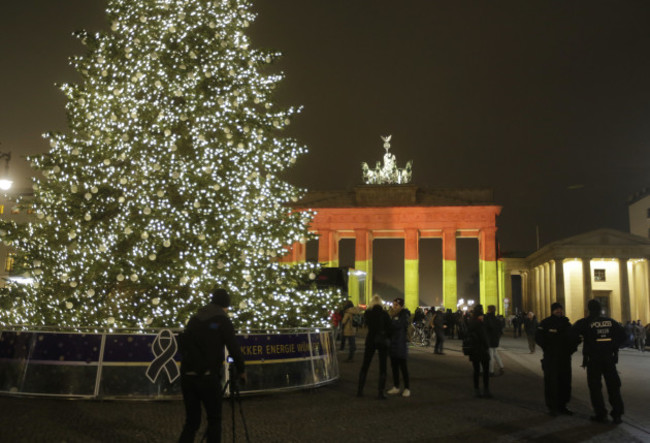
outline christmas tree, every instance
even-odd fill
[[[17,252],[16,267],[34,280],[31,286],[8,285],[1,298],[4,324],[28,323],[66,326],[123,327],[181,326],[206,300],[207,291],[218,284],[233,294],[234,320],[242,329],[324,325],[336,301],[332,294],[317,290],[309,282],[317,272],[317,265],[284,266],[277,261],[294,241],[306,241],[312,213],[293,211],[290,207],[303,193],[281,179],[281,173],[307,150],[282,132],[299,109],[278,107],[271,99],[281,75],[266,72],[279,53],[251,48],[245,30],[255,17],[247,0],[110,0],[107,12],[112,29],[104,33],[76,32],[88,51],[71,61],[83,80],[79,83],[61,86],[67,98],[68,132],[47,134],[51,148],[47,154],[29,158],[41,177],[34,179],[34,196],[28,203],[36,217],[22,226],[5,223],[0,234]]]

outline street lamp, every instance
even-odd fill
[[[6,191],[10,189],[13,183],[13,182],[9,177],[9,162],[11,158],[11,152],[7,153],[0,153],[0,160],[5,159],[5,168],[4,172],[0,176],[0,190]]]

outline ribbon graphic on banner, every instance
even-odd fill
[[[164,329],[157,335],[152,344],[152,351],[155,358],[150,364],[146,371],[146,375],[152,383],[155,383],[162,370],[164,369],[171,384],[181,375],[174,359],[177,349],[177,343],[173,333],[169,329]]]

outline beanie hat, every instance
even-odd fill
[[[563,309],[563,307],[560,303],[556,302],[551,305],[551,312],[552,312],[557,309]]]
[[[600,314],[601,310],[601,305],[599,301],[595,299],[591,299],[588,303],[587,307],[590,314]]]
[[[225,289],[221,288],[214,288],[211,292],[211,302],[215,304],[224,308],[228,308],[230,305],[230,295]]]

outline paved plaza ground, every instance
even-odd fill
[[[463,441],[516,442],[650,442],[650,410],[647,406],[650,396],[650,352],[643,353],[633,350],[622,350],[619,367],[626,410],[622,425],[617,426],[591,423],[588,418],[591,413],[585,373],[580,366],[581,357],[575,354],[573,364],[573,398],[569,406],[575,416],[550,417],[544,408],[542,377],[540,366],[541,350],[530,355],[524,338],[514,339],[509,335],[502,339],[500,352],[505,364],[505,375],[491,379],[494,399],[478,399],[473,396],[470,362],[461,354],[459,340],[447,340],[446,355],[434,355],[431,348],[412,348],[409,360],[412,394],[410,398],[391,396],[385,402],[376,399],[377,363],[373,362],[364,397],[356,398],[356,382],[362,354],[362,338],[354,363],[343,363],[344,354],[339,353],[341,376],[338,382],[318,389],[243,398],[242,404],[251,442],[430,442]],[[179,435],[183,420],[182,401],[139,402],[67,400],[0,396],[0,442],[174,442]],[[232,441],[230,403],[224,402],[224,442]],[[242,424],[237,410],[236,441],[245,441]]]

